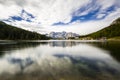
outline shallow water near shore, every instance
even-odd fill
[[[0,41],[0,80],[120,80],[120,42],[118,41],[112,41],[106,42],[102,41],[87,41],[71,40],[73,41],[67,40],[56,40],[36,41],[32,41],[28,40],[30,41]]]

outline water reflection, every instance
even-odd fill
[[[120,63],[120,41],[110,41],[112,42],[99,43],[94,43],[95,45],[96,46],[103,49],[110,51],[110,55],[114,57],[116,58],[114,59],[117,59]]]
[[[78,45],[80,43],[76,42],[68,41],[69,42],[63,41],[56,41],[58,42],[54,41],[53,42],[49,42],[49,45],[53,47],[70,47]]]
[[[11,51],[16,50],[20,50],[26,48],[24,49],[32,47],[37,47],[37,46],[46,44],[46,42],[38,43],[40,42],[33,42],[19,41],[0,41],[0,55],[1,55],[7,52],[9,53]]]
[[[9,44],[9,47],[6,46],[6,48],[0,50],[5,53],[0,57],[0,80],[6,80],[4,79],[13,80],[58,80],[81,80],[79,79],[86,80],[107,80],[105,79],[112,80],[119,80],[120,78],[120,65],[118,61],[117,61],[110,55],[111,51],[106,49],[106,50],[99,46],[98,45],[102,43],[98,42],[95,42],[97,43],[91,42],[91,43],[71,41],[49,41],[45,42],[17,42],[14,47],[13,44]],[[6,45],[1,44],[0,47],[2,47]],[[8,50],[7,51],[7,52],[4,51]],[[23,48],[22,46],[23,44]]]

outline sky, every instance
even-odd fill
[[[32,31],[36,31],[36,32],[44,34],[49,33],[53,31],[58,32],[64,31],[68,32],[72,32],[77,33],[81,35],[85,35],[90,33],[95,32],[106,27],[112,23],[112,21],[113,21],[119,17],[120,17],[120,0],[0,0],[0,21],[3,21],[11,25],[13,25],[17,27]]]

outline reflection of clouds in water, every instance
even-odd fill
[[[108,53],[107,55],[108,51],[103,50],[96,47],[92,46],[88,44],[82,44],[81,42],[81,44],[71,47],[53,47],[49,46],[49,44],[44,45],[40,45],[40,46],[33,48],[35,47],[31,48],[27,48],[19,50],[15,50],[8,52],[10,53],[5,53],[7,54],[3,56],[6,57],[12,57],[24,59],[24,58],[31,57],[31,58],[34,57],[38,57],[42,55],[48,56],[49,55],[61,54],[66,55],[77,56],[81,56],[89,58],[98,58],[96,59],[101,58],[99,59],[104,58],[109,58],[110,56]]]
[[[0,74],[15,74],[19,72],[20,70],[20,66],[17,64],[12,64],[7,61],[9,60],[4,59],[2,60],[0,60]]]
[[[10,74],[14,74],[23,72],[26,73],[30,73],[36,71],[48,72],[48,71],[52,70],[52,71],[56,70],[58,71],[62,70],[61,71],[66,69],[70,69],[69,68],[72,64],[69,58],[67,57],[59,58],[52,56],[48,55],[50,56],[33,57],[21,59],[19,58],[12,58],[14,57],[4,59],[2,60],[1,58],[0,63],[0,74],[5,74],[3,73]]]
[[[69,47],[52,47],[48,45],[41,45],[35,48],[30,48],[19,50],[15,50],[10,52],[12,53],[7,53],[1,57],[0,62],[0,73],[1,75],[6,73],[9,74],[26,73],[31,73],[37,71],[43,73],[49,73],[51,74],[63,72],[73,72],[74,74],[74,70],[75,70],[79,71],[77,69],[83,68],[88,71],[90,71],[89,69],[93,70],[96,69],[103,71],[106,67],[106,71],[108,68],[108,71],[112,72],[111,69],[112,69],[115,71],[120,71],[119,67],[120,67],[119,63],[118,63],[113,59],[112,59],[110,55],[107,54],[108,52],[90,45],[86,44],[78,44],[80,45]],[[71,68],[75,68],[76,69],[71,69]]]
[[[68,60],[70,59],[66,57],[60,58],[62,59],[53,56],[49,56],[45,57],[46,56],[39,58],[41,59],[36,59],[35,63],[25,69],[24,72],[29,73],[30,71],[30,74],[33,70],[33,72],[36,71],[41,71],[43,73],[49,73],[47,72],[52,73],[53,73],[57,71],[58,72],[65,70],[69,70],[70,66],[72,65],[70,60]]]

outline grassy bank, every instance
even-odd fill
[[[114,37],[112,38],[107,39],[110,41],[120,41],[120,37]]]

